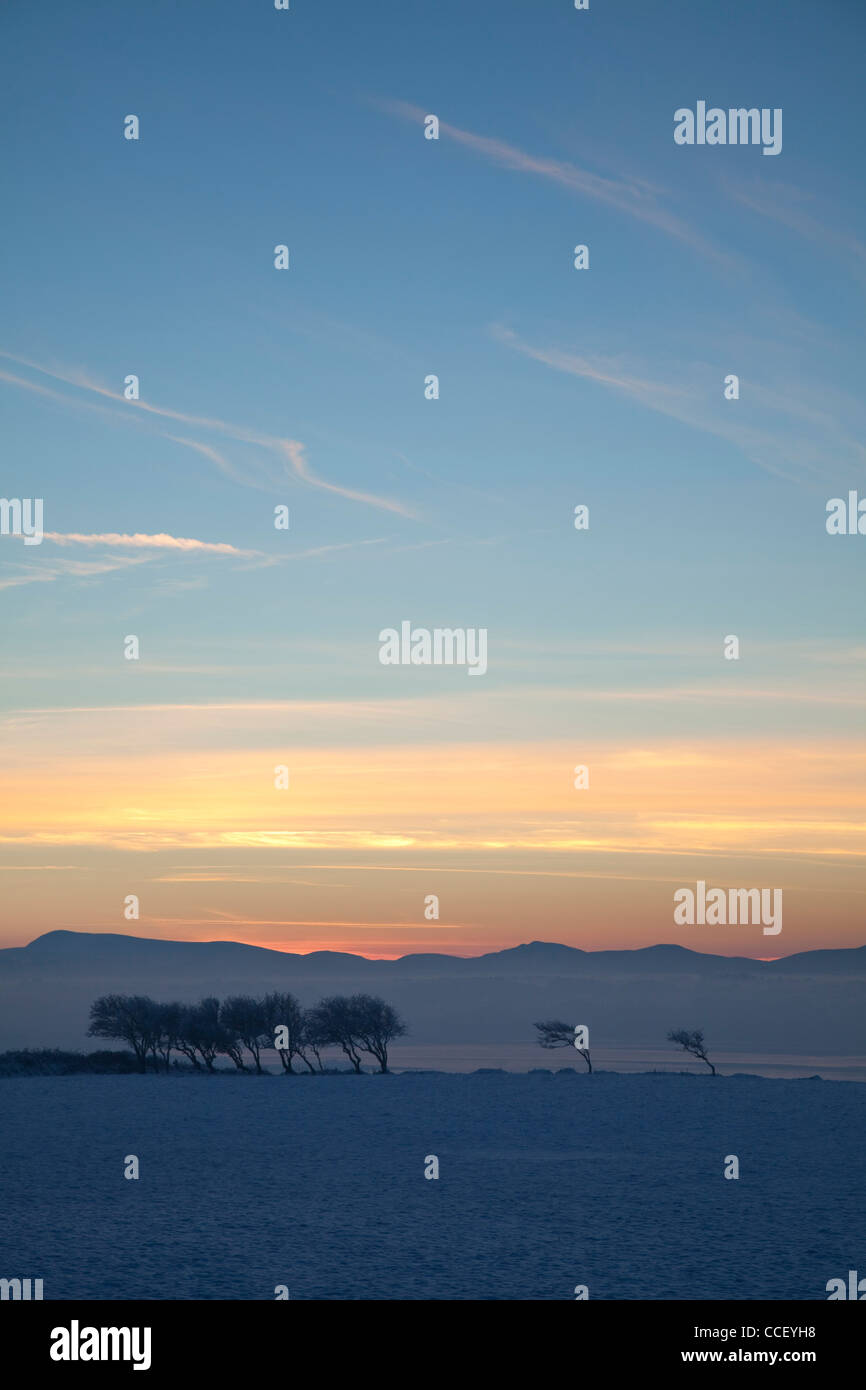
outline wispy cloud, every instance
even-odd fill
[[[238,468],[222,454],[210,445],[182,436],[171,434],[163,434],[165,438],[193,450],[213,463],[230,480],[244,486],[252,487],[264,491],[270,491],[271,487],[261,480],[251,476]]]
[[[15,588],[35,583],[51,582],[66,578],[85,579],[103,575],[137,564],[145,563],[148,558],[145,554],[141,556],[120,556],[89,561],[79,561],[62,559],[43,565],[19,566],[23,573],[8,575],[0,579],[0,590]]]
[[[287,460],[295,476],[305,483],[359,502],[408,517],[414,516],[413,512],[402,503],[328,482],[314,473],[305,456],[305,446],[297,441],[280,439],[273,441],[273,446],[278,448]]]
[[[113,548],[172,550],[188,552],[203,552],[239,556],[257,555],[261,552],[240,549],[228,543],[207,542],[191,538],[176,537],[165,533],[152,534],[94,533],[96,534],[46,532],[44,538],[62,546],[77,544]]]
[[[387,544],[387,538],[379,537],[347,542],[337,542],[286,553],[263,556],[261,563],[253,566],[245,566],[242,568],[265,568],[290,562],[294,560],[306,558],[313,558],[363,547]]]
[[[251,479],[209,444],[162,432],[165,437],[189,446],[216,464],[219,470],[236,482],[249,486],[278,485],[290,476],[307,485],[356,502],[408,518],[415,518],[415,511],[403,502],[326,480],[316,473],[307,460],[304,443],[290,438],[271,435],[215,417],[194,415],[142,400],[127,400],[120,392],[109,389],[80,370],[61,370],[0,350],[0,357],[72,387],[114,402],[120,409],[113,413],[115,418],[135,419],[149,416],[179,422],[190,427],[208,430],[234,440],[261,448],[278,461],[278,468],[264,464],[262,477]],[[9,372],[0,371],[0,380],[24,389],[35,391],[66,403],[83,404],[103,410],[92,402],[81,402]]]
[[[658,399],[685,401],[694,396],[688,390],[659,381],[632,375],[624,371],[615,361],[598,357],[593,358],[553,348],[540,348],[523,341],[515,332],[500,325],[492,325],[490,332],[496,340],[519,351],[528,357],[566,373],[584,378],[615,389],[654,408],[659,409]]]
[[[866,280],[866,245],[851,233],[843,229],[831,226],[811,213],[808,206],[813,196],[793,186],[755,179],[750,185],[735,185],[729,181],[724,181],[723,186],[732,199],[761,216],[782,224],[807,240],[820,244],[852,260],[854,276],[862,283]]]
[[[730,254],[715,246],[681,218],[661,205],[657,191],[645,179],[604,177],[571,163],[528,153],[501,140],[456,127],[440,119],[439,132],[499,167],[543,178],[579,195],[607,205],[672,237],[720,264],[732,267],[735,260]],[[422,108],[402,101],[381,100],[374,104],[391,114],[410,120],[423,123],[426,113]]]
[[[387,538],[382,537],[335,543],[282,553],[272,554],[252,549],[242,549],[227,543],[202,541],[194,538],[177,537],[164,533],[151,534],[137,533],[66,533],[46,532],[43,539],[63,548],[77,545],[103,548],[107,551],[136,551],[136,555],[109,555],[94,561],[60,560],[27,564],[13,563],[13,568],[21,572],[0,577],[0,590],[67,579],[85,579],[108,574],[164,556],[199,555],[218,555],[245,562],[236,568],[241,571],[284,565],[299,560],[324,557],[367,546],[387,544]],[[161,587],[170,591],[204,586],[206,582],[202,577],[183,580],[174,579],[163,581]]]
[[[23,865],[0,865],[0,872],[26,872],[67,871],[80,872],[84,871],[84,865],[56,864],[25,864]]]
[[[24,390],[56,401],[62,404],[86,408],[116,418],[116,413],[107,407],[98,405],[92,402],[79,400],[64,393],[12,373],[0,369],[0,380]],[[18,362],[22,365],[33,366],[33,370],[44,370],[22,359],[16,358],[0,350],[0,356]],[[57,377],[58,381],[66,378]]]
[[[829,472],[838,477],[840,466],[863,468],[866,450],[859,440],[850,436],[833,416],[809,409],[793,387],[786,393],[765,388],[752,381],[748,387],[749,400],[738,402],[738,414],[721,415],[717,408],[721,400],[721,378],[718,371],[693,363],[675,368],[678,379],[688,378],[689,385],[674,385],[606,358],[531,344],[503,325],[491,325],[490,334],[500,343],[555,370],[612,389],[647,408],[731,443],[753,462],[773,475],[795,482],[824,477]],[[772,416],[787,416],[798,424],[784,429]],[[766,419],[754,424],[755,409],[764,411]],[[802,422],[812,426],[811,435]]]

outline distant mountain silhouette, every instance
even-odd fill
[[[145,993],[161,999],[193,1000],[205,995],[289,989],[308,1005],[324,994],[362,991],[382,994],[407,1017],[413,1043],[512,1042],[532,1039],[534,1020],[555,1017],[588,1024],[595,1046],[660,1045],[671,1027],[703,1027],[713,1046],[744,1050],[851,1054],[862,1048],[863,983],[866,978],[866,947],[805,952],[771,961],[707,954],[669,943],[633,950],[586,951],[559,943],[535,941],[472,958],[422,952],[387,962],[329,950],[300,955],[232,941],[183,942],[107,933],[46,932],[24,947],[0,950],[0,1047],[83,1046],[92,998],[107,992]]]
[[[91,966],[95,962],[158,960],[200,962],[207,957],[210,961],[263,963],[268,960],[282,968],[290,961],[295,968],[317,974],[324,968],[390,969],[397,973],[437,970],[473,973],[480,968],[485,974],[490,968],[545,973],[565,967],[573,971],[627,968],[672,971],[742,970],[771,971],[783,968],[812,971],[819,969],[845,974],[866,971],[866,946],[804,952],[768,961],[698,952],[674,943],[633,949],[589,951],[554,942],[535,941],[473,957],[456,956],[445,953],[417,953],[390,960],[373,960],[350,953],[325,950],[299,954],[232,941],[192,942],[143,937],[118,933],[96,933],[56,930],[41,935],[24,947],[0,949],[0,970],[14,962],[80,962]]]

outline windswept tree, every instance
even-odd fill
[[[242,1040],[235,1030],[227,1024],[223,1010],[224,1005],[220,1004],[220,1039],[219,1052],[229,1057],[239,1071],[246,1072]]]
[[[317,1041],[318,1046],[338,1046],[350,1060],[356,1073],[360,1073],[362,1059],[360,1054],[363,1049],[360,1041],[359,1030],[363,1021],[353,999],[359,997],[332,996],[320,1001],[310,1012],[310,1033]]]
[[[313,1072],[314,1067],[305,1054],[306,1042],[305,1013],[295,996],[289,993],[274,992],[267,994],[261,1002],[270,1043],[277,1052],[285,1072],[294,1074],[293,1059],[297,1057]]]
[[[359,1073],[363,1051],[375,1057],[382,1072],[388,1071],[388,1049],[392,1040],[406,1034],[406,1026],[395,1010],[382,999],[367,995],[335,996],[322,1000],[313,1010],[304,1010],[292,994],[272,992],[259,999],[242,994],[223,1000],[208,996],[196,1004],[160,1003],[148,997],[112,995],[98,998],[91,1007],[89,1035],[123,1040],[133,1051],[140,1071],[146,1072],[150,1056],[156,1069],[170,1070],[172,1050],[182,1053],[196,1070],[214,1072],[216,1056],[226,1054],[240,1071],[247,1071],[243,1049],[249,1053],[257,1073],[262,1075],[261,1051],[274,1047],[286,1072],[294,1074],[293,1059],[299,1058],[310,1072],[323,1071],[321,1048],[339,1046]]]
[[[669,1032],[667,1036],[668,1040],[678,1045],[687,1052],[705,1063],[710,1069],[712,1075],[716,1075],[715,1067],[710,1061],[707,1055],[703,1032],[699,1030],[690,1031],[681,1029]]]
[[[392,1040],[406,1035],[407,1027],[394,1008],[378,997],[360,994],[351,997],[350,1002],[355,1012],[357,1038],[362,1049],[374,1056],[378,1062],[381,1073],[388,1073],[388,1047]]]
[[[184,1055],[196,1070],[202,1071],[202,1066],[196,1046],[191,1035],[195,1030],[191,1025],[191,1019],[196,1006],[181,1005],[177,1036],[175,1045],[177,1051]]]
[[[323,1031],[323,1021],[313,1008],[304,1011],[303,1022],[303,1048],[302,1059],[311,1070],[320,1072],[324,1071],[324,1065],[320,1050],[329,1045],[328,1040]],[[315,1069],[309,1059],[310,1052],[315,1059],[316,1064]]]
[[[577,1046],[577,1037],[578,1027],[559,1020],[548,1020],[533,1024],[538,1033],[537,1041],[541,1047],[550,1050],[562,1047],[573,1047],[584,1060],[590,1073],[592,1072],[591,1056],[589,1048]]]
[[[196,1064],[196,1053],[200,1056],[209,1072],[215,1071],[215,1058],[224,1048],[225,1035],[219,1020],[220,1002],[216,997],[210,996],[186,1008],[182,1014],[178,1048]]]
[[[107,995],[96,999],[90,1009],[89,1036],[123,1040],[134,1051],[140,1073],[147,1070],[147,1056],[154,1048],[157,1004],[147,996]]]
[[[254,1060],[256,1073],[262,1074],[260,1055],[262,1048],[273,1044],[273,1035],[269,1032],[268,1021],[263,1001],[249,996],[233,996],[224,1000],[220,1008],[220,1021],[226,1034],[225,1049],[240,1070],[244,1070],[239,1044],[246,1048]]]
[[[176,1002],[155,1003],[152,1027],[151,1048],[156,1064],[157,1056],[162,1060],[165,1070],[169,1072],[171,1052],[174,1048],[179,1050],[179,1036],[184,1006]]]

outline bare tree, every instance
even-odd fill
[[[298,1056],[312,1072],[314,1067],[305,1054],[305,1014],[298,1001],[292,994],[274,992],[265,996],[262,1003],[268,1033],[286,1073],[294,1073],[292,1059]],[[277,1046],[275,1034],[278,1029],[284,1029],[283,1039],[285,1046]]]
[[[151,1027],[151,1049],[156,1067],[160,1058],[167,1073],[170,1069],[171,1050],[178,1048],[180,1025],[184,1006],[175,1002],[169,1003],[154,1003]]]
[[[192,1035],[195,1030],[191,1025],[191,1020],[194,1015],[196,1006],[181,1005],[175,1046],[177,1050],[185,1056],[196,1070],[201,1071],[202,1067]]]
[[[667,1036],[668,1040],[679,1045],[684,1050],[705,1063],[710,1069],[713,1076],[717,1074],[714,1065],[710,1062],[706,1052],[703,1032],[699,1030],[689,1031],[683,1029],[669,1032]]]
[[[330,1045],[339,1046],[351,1062],[356,1074],[361,1072],[360,1040],[359,1033],[362,1019],[352,997],[341,996],[331,996],[320,1001],[310,1013],[310,1035],[316,1038],[318,1047]]]
[[[589,1048],[581,1048],[575,1046],[576,1027],[560,1020],[549,1020],[533,1024],[538,1032],[537,1041],[541,1047],[549,1050],[561,1047],[574,1047],[585,1062],[591,1074],[592,1066]]]
[[[358,993],[349,1001],[353,1008],[358,1041],[362,1049],[374,1056],[379,1063],[380,1073],[388,1073],[388,1047],[392,1040],[406,1035],[407,1027],[393,1007],[380,998]]]
[[[91,1005],[88,1035],[123,1040],[133,1049],[141,1072],[145,1072],[147,1068],[147,1055],[153,1048],[156,1003],[147,996],[108,995],[99,998]]]
[[[268,1029],[268,1022],[263,1002],[250,996],[233,996],[223,1001],[220,1010],[220,1022],[226,1034],[225,1050],[241,1071],[245,1070],[239,1044],[247,1048],[254,1061],[256,1072],[262,1074],[260,1053],[263,1046],[267,1046],[272,1039]]]
[[[293,994],[272,992],[261,999],[236,995],[221,1002],[215,997],[203,998],[198,1004],[160,1003],[146,996],[102,996],[91,1005],[89,1035],[121,1039],[133,1049],[140,1071],[147,1071],[149,1055],[156,1069],[170,1070],[172,1049],[181,1052],[197,1070],[215,1071],[215,1057],[225,1053],[240,1071],[246,1071],[244,1048],[251,1054],[257,1074],[262,1074],[261,1050],[276,1044],[275,1029],[284,1028],[277,1050],[285,1072],[294,1073],[293,1059],[298,1057],[311,1072],[324,1070],[320,1050],[331,1045],[341,1047],[356,1072],[361,1072],[362,1052],[368,1052],[378,1060],[380,1072],[387,1072],[389,1043],[407,1032],[403,1019],[382,999],[368,995],[334,996],[322,1000],[313,1010],[303,1010]]]
[[[327,1038],[322,1031],[322,1021],[317,1015],[315,1009],[304,1011],[303,1020],[303,1046],[302,1059],[312,1072],[317,1069],[320,1073],[325,1070],[321,1054],[321,1049],[329,1044]],[[316,1061],[315,1069],[306,1053],[312,1053]]]
[[[212,995],[185,1009],[181,1018],[178,1046],[196,1065],[196,1052],[200,1056],[209,1072],[215,1071],[215,1058],[224,1048],[224,1032],[219,1022],[220,1001]]]

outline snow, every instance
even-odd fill
[[[846,1082],[703,1076],[583,1074],[571,1069],[564,1073],[410,1074],[386,1076],[121,1076],[4,1079],[0,1083],[4,1223],[0,1241],[0,1276],[44,1278],[46,1299],[273,1299],[276,1285],[288,1285],[292,1299],[571,1299],[575,1284],[588,1284],[590,1299],[826,1299],[826,1282],[864,1264],[865,1171],[857,1150],[866,1117],[866,1087]],[[133,1153],[140,1159],[140,1180],[123,1178],[124,1158]],[[426,1156],[439,1157],[440,1179],[424,1179]],[[740,1179],[724,1179],[725,1158],[739,1157]]]

